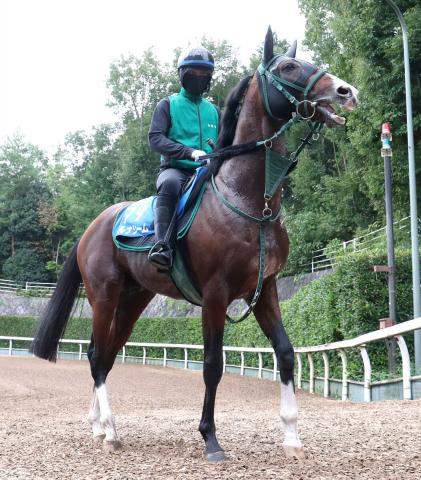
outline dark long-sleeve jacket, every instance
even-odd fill
[[[179,94],[165,98],[158,103],[154,112],[149,132],[149,144],[153,150],[161,154],[161,162],[163,166],[171,166],[177,168],[197,169],[198,164],[191,159],[191,155],[194,150],[203,150],[208,153],[212,150],[208,143],[208,139],[215,143],[218,131],[220,111],[208,101],[200,97],[192,96],[183,88]]]

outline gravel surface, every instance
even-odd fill
[[[224,376],[219,388],[216,409],[216,419],[220,442],[226,451],[229,460],[219,463],[209,463],[203,459],[202,442],[198,429],[204,390],[201,373],[176,369],[117,364],[110,374],[108,386],[118,431],[124,447],[116,453],[104,452],[101,445],[93,442],[86,418],[91,398],[92,383],[87,362],[60,361],[55,365],[40,360],[0,357],[0,479],[198,479],[421,479],[421,401],[392,401],[367,404],[328,400],[302,392],[298,393],[300,413],[299,430],[307,454],[303,462],[286,458],[282,450],[279,414],[279,384],[268,381],[229,375]]]

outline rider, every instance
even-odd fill
[[[179,79],[182,87],[179,93],[162,99],[157,105],[154,111],[149,132],[149,144],[152,149],[161,154],[161,163],[160,172],[156,182],[157,192],[157,198],[155,208],[155,236],[156,242],[149,254],[149,260],[160,268],[165,269],[171,268],[172,262],[172,248],[171,239],[172,233],[168,229],[178,200],[184,184],[199,165],[200,157],[211,152],[213,145],[216,141],[219,127],[219,113],[218,108],[201,96],[209,90],[214,68],[214,59],[212,54],[206,49],[200,46],[196,48],[190,48],[180,55],[177,66]]]

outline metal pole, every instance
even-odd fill
[[[392,178],[391,163],[392,153],[391,142],[392,138],[389,123],[382,124],[382,146],[381,153],[384,159],[385,196],[386,214],[386,229],[387,245],[388,267],[389,308],[389,317],[392,321],[392,325],[396,324],[396,291],[395,268],[394,241],[393,218],[392,185]]]
[[[411,227],[412,267],[413,289],[413,300],[414,318],[421,317],[421,298],[420,275],[418,240],[418,220],[417,209],[416,186],[415,160],[412,115],[411,87],[410,78],[408,35],[406,23],[401,12],[393,0],[386,0],[396,13],[402,29],[404,56],[405,78],[406,107],[407,123],[407,133],[408,153],[409,175],[410,205]],[[416,330],[414,334],[415,360],[415,368],[417,374],[421,374],[421,330]]]
[[[392,189],[392,174],[391,167],[392,149],[391,142],[392,138],[390,124],[386,123],[382,125],[382,131],[381,135],[382,145],[381,154],[384,160],[385,195],[386,213],[386,229],[387,245],[388,267],[388,280],[389,302],[389,317],[393,325],[396,324],[396,271],[394,249],[393,214]],[[389,373],[394,374],[396,371],[396,342],[394,338],[386,339],[388,354]]]

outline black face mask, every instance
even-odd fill
[[[190,94],[195,95],[200,95],[207,91],[209,88],[211,80],[211,75],[204,75],[206,76],[197,75],[187,72],[181,77],[181,84]]]

